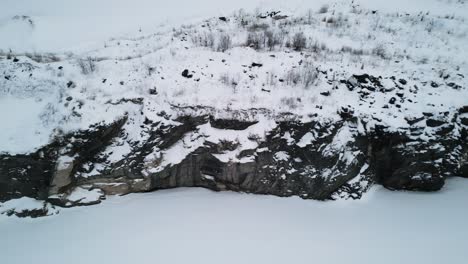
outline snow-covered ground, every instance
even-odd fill
[[[468,181],[456,178],[448,180],[446,188],[437,193],[392,192],[376,186],[361,200],[353,201],[318,202],[296,198],[283,198],[226,192],[216,193],[202,189],[176,189],[143,194],[133,194],[121,197],[112,197],[97,206],[62,209],[57,215],[36,219],[21,219],[0,215],[0,250],[1,262],[6,264],[55,263],[83,264],[108,263],[165,263],[267,263],[388,264],[400,263],[421,264],[432,264],[439,263],[464,264],[468,258],[468,230],[466,226],[468,193]]]
[[[59,0],[1,0],[0,5],[0,49],[7,50],[11,48],[17,52],[72,51],[80,47],[101,46],[103,42],[113,37],[130,36],[139,33],[140,28],[143,32],[150,33],[160,25],[175,25],[212,16],[229,15],[234,11],[241,8],[251,11],[256,8],[265,9],[278,9],[292,12],[303,11],[309,8],[316,10],[323,4],[333,2],[326,0],[287,0],[199,0],[195,1],[189,0],[98,0],[63,1]],[[433,14],[447,14],[462,15],[466,13],[466,5],[460,4],[466,0],[396,0],[392,1],[380,0],[361,0],[356,2],[366,8],[388,11],[396,11],[413,13],[429,11]],[[11,21],[12,16],[30,16],[34,22],[33,28],[19,21]],[[350,3],[350,0],[343,1]]]

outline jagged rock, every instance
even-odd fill
[[[48,145],[31,154],[25,155],[0,155],[0,201],[27,196],[41,200],[45,200],[51,195],[67,191],[67,189],[73,187],[75,181],[74,176],[79,166],[87,161],[94,161],[96,153],[100,151],[119,133],[121,128],[126,121],[126,117],[108,126],[98,126],[92,127],[87,131],[79,131],[64,138],[58,138]],[[73,144],[69,144],[71,139],[73,137]]]
[[[63,153],[56,158],[51,154],[42,154],[46,159],[31,158],[24,160],[28,165],[43,161],[45,170],[38,165],[34,166],[35,170],[25,173],[26,177],[41,176],[45,183],[36,182],[28,185],[15,185],[11,178],[0,177],[0,187],[7,191],[12,186],[21,187],[18,197],[35,190],[34,197],[45,199],[53,204],[66,207],[99,203],[105,195],[121,194],[179,187],[203,187],[218,191],[227,190],[282,196],[296,195],[308,199],[335,199],[341,197],[358,199],[374,181],[392,189],[434,191],[440,189],[444,183],[445,175],[452,174],[466,175],[466,145],[453,153],[452,148],[460,145],[447,137],[455,127],[451,125],[441,126],[433,135],[442,135],[440,131],[444,130],[445,141],[440,145],[414,140],[404,134],[387,132],[383,126],[366,135],[357,133],[360,120],[352,115],[352,109],[343,109],[344,121],[327,124],[321,123],[279,122],[264,139],[250,134],[246,139],[259,145],[250,149],[242,149],[243,145],[239,142],[224,140],[217,142],[206,141],[192,150],[177,163],[162,165],[164,155],[159,155],[153,160],[144,160],[155,148],[164,153],[181,142],[188,133],[198,133],[199,126],[208,125],[214,129],[244,133],[253,126],[258,125],[258,121],[239,121],[232,119],[221,119],[210,116],[182,116],[177,118],[177,125],[165,126],[154,124],[153,136],[146,144],[134,149],[134,153],[121,162],[115,163],[95,176],[84,178],[76,175],[83,172],[83,163],[102,162],[95,156],[119,134],[126,118],[108,126],[96,126],[85,132],[76,133],[46,147],[47,153]],[[11,171],[8,166],[19,163],[10,161],[14,157],[4,157],[0,162],[0,171]],[[224,160],[218,156],[237,151],[236,159]],[[4,200],[14,197],[12,191],[2,192]],[[435,160],[446,158],[448,162],[434,165]],[[70,148],[67,139],[74,137],[74,143]],[[87,194],[94,194],[93,199],[88,198]]]
[[[468,126],[468,117],[461,117],[460,120],[461,124],[466,125],[464,126]]]
[[[413,125],[420,122],[421,121],[425,119],[425,118],[423,115],[422,117],[412,118],[412,117],[410,118],[406,117],[405,119],[409,125]]]
[[[463,107],[458,110],[458,111],[460,114],[467,113],[468,113],[468,106],[463,106]]]
[[[241,121],[235,120],[229,119],[231,120],[225,119],[216,119],[210,116],[209,120],[212,127],[221,129],[238,130],[244,130],[250,126],[255,124],[258,122],[256,121],[249,122],[247,121]]]
[[[339,112],[338,114],[345,120],[353,117],[354,111],[351,109],[346,107],[342,107]]]
[[[439,173],[436,167],[429,163],[416,162],[402,168],[397,169],[392,173],[391,177],[385,179],[383,183],[385,187],[396,189],[418,190],[421,191],[435,191],[439,190],[443,187],[444,183],[444,179]]]
[[[429,119],[427,119],[426,122],[427,126],[432,127],[438,127],[446,123],[445,121],[431,118]]]
[[[191,74],[189,74],[189,70],[188,69],[184,69],[186,70],[183,70],[182,75],[183,77],[187,78],[191,78],[194,76]]]
[[[61,156],[57,159],[55,171],[52,177],[51,185],[49,189],[49,195],[54,195],[59,193],[66,187],[72,183],[72,177],[73,177],[72,173],[75,166],[75,162],[73,157],[65,156]]]

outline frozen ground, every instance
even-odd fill
[[[202,189],[179,189],[111,198],[100,205],[67,209],[62,209],[58,215],[31,220],[0,216],[0,252],[2,263],[14,264],[41,263],[93,264],[98,263],[165,263],[316,263],[339,264],[396,263],[426,264],[439,263],[464,264],[468,258],[468,228],[466,228],[468,191],[468,181],[454,178],[448,181],[446,187],[440,193],[429,193],[392,192],[376,186],[360,201],[320,202],[290,198],[241,194],[229,192],[216,193]]]

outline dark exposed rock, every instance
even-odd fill
[[[48,215],[48,211],[46,207],[45,207],[38,209],[26,210],[22,210],[18,212],[14,210],[13,209],[6,212],[6,215],[9,216],[16,215],[14,216],[21,217],[21,218],[28,217],[35,218],[44,216]]]
[[[409,117],[405,118],[405,119],[409,125],[413,125],[420,122],[421,121],[425,119],[425,117],[423,116],[415,118],[407,118]]]
[[[458,111],[460,114],[467,113],[468,113],[468,105],[466,106],[461,107]]]
[[[248,128],[248,127],[257,123],[256,121],[251,122],[234,120],[222,119],[215,119],[214,117],[210,117],[209,119],[212,127],[220,129],[239,130],[244,130]]]
[[[184,69],[186,70],[183,70],[182,75],[183,77],[187,78],[191,78],[194,76],[191,74],[189,74],[189,70],[188,69]]]
[[[156,88],[152,88],[150,89],[149,90],[149,94],[153,95],[157,95],[158,93]]]
[[[461,86],[455,83],[451,82],[446,85],[454,89],[460,89],[461,87]]]
[[[412,137],[424,133],[424,127],[414,126],[407,132],[388,132],[385,127],[378,126],[364,133],[357,132],[359,127],[367,122],[355,116],[352,107],[343,107],[339,113],[343,119],[332,123],[313,121],[305,123],[293,121],[278,121],[275,127],[262,139],[252,136],[247,139],[258,143],[257,147],[239,151],[234,160],[224,161],[217,154],[238,151],[242,146],[239,142],[224,140],[217,142],[207,141],[193,149],[176,164],[160,165],[163,157],[148,161],[146,156],[157,151],[164,152],[180,142],[189,133],[194,133],[193,140],[199,140],[203,135],[196,136],[199,126],[209,123],[211,127],[222,130],[237,130],[241,132],[256,124],[258,121],[241,121],[233,119],[223,119],[208,115],[196,116],[181,116],[174,119],[174,124],[166,125],[145,118],[144,127],[149,129],[149,137],[143,144],[133,145],[131,153],[124,160],[109,164],[106,159],[98,155],[116,138],[121,137],[126,118],[106,126],[99,125],[93,126],[87,131],[79,131],[55,140],[47,146],[30,155],[0,155],[0,201],[26,196],[47,201],[55,205],[66,207],[99,203],[103,196],[97,200],[84,202],[80,199],[72,201],[67,198],[74,189],[84,186],[89,190],[101,190],[103,194],[121,194],[179,187],[203,187],[218,191],[227,190],[282,196],[296,195],[303,198],[324,200],[339,197],[359,198],[374,181],[392,190],[434,191],[443,187],[445,177],[452,175],[467,176],[467,129],[461,131],[461,136],[454,132],[456,125],[444,122],[431,132],[440,139],[436,141],[424,141]],[[106,168],[93,177],[80,177],[81,173],[90,172],[83,164],[107,164]],[[423,120],[423,116],[418,118],[408,118],[407,121],[411,126]],[[346,141],[338,147],[333,143],[339,140]],[[170,118],[166,113],[160,115]]]
[[[48,195],[48,189],[50,184],[51,172],[54,167],[54,163],[55,155],[51,152],[42,153],[39,151],[35,153],[27,155],[19,155],[9,156],[0,154],[0,201],[26,196],[44,200]]]
[[[436,134],[441,136],[445,135],[449,133],[453,130],[455,126],[452,124],[446,124],[448,125],[444,125],[438,128],[435,132]]]
[[[354,114],[354,110],[351,109],[346,107],[342,107],[338,113],[342,118],[346,120],[347,119],[352,118]]]
[[[444,183],[444,179],[439,173],[436,167],[429,163],[415,162],[403,167],[396,170],[392,173],[391,177],[385,179],[383,183],[385,187],[393,189],[402,189],[424,191],[435,191],[439,190],[443,187]]]
[[[70,135],[65,138],[58,138],[48,145],[31,154],[9,156],[0,154],[0,201],[26,196],[41,200],[45,200],[49,196],[51,189],[56,189],[55,192],[62,192],[74,184],[75,179],[72,177],[80,165],[87,161],[93,161],[95,154],[102,150],[110,141],[114,137],[119,133],[122,126],[126,121],[126,117],[108,126],[96,126],[91,128],[87,131],[79,131]],[[57,174],[57,162],[59,150],[63,149],[69,142],[70,138],[74,138],[74,142],[63,155],[74,156],[76,157],[71,166],[71,168]],[[70,179],[58,180],[54,177],[70,177]],[[51,184],[59,182],[64,185],[55,187]]]
[[[468,117],[461,117],[460,120],[461,124],[466,125],[464,126],[468,126]]]
[[[426,122],[427,126],[432,127],[438,127],[446,123],[444,120],[442,120],[430,118],[431,119],[427,119]]]

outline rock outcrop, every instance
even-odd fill
[[[431,116],[429,120],[437,119],[440,124],[435,127],[423,121],[409,121],[410,128],[395,132],[381,126],[368,127],[364,117],[355,117],[351,114],[343,116],[343,120],[331,123],[314,121],[309,122],[287,121],[269,122],[270,128],[264,122],[221,119],[208,115],[178,117],[172,125],[148,122],[149,136],[146,141],[133,145],[129,154],[123,160],[113,161],[101,155],[112,143],[124,135],[126,118],[106,126],[97,126],[62,137],[32,154],[12,156],[4,155],[0,156],[0,197],[2,201],[27,196],[65,207],[98,203],[108,195],[122,194],[180,187],[203,187],[218,191],[226,190],[282,196],[296,195],[306,199],[314,199],[359,198],[375,182],[393,190],[435,191],[442,188],[447,177],[456,176],[467,177],[467,126],[462,122],[465,109],[459,109],[450,120],[444,114]],[[101,168],[95,173],[89,173],[92,166]],[[254,133],[259,128],[264,128],[264,135]],[[30,213],[36,217],[39,211],[35,210]],[[28,214],[21,211],[21,217]],[[89,200],[89,194],[95,198]]]

